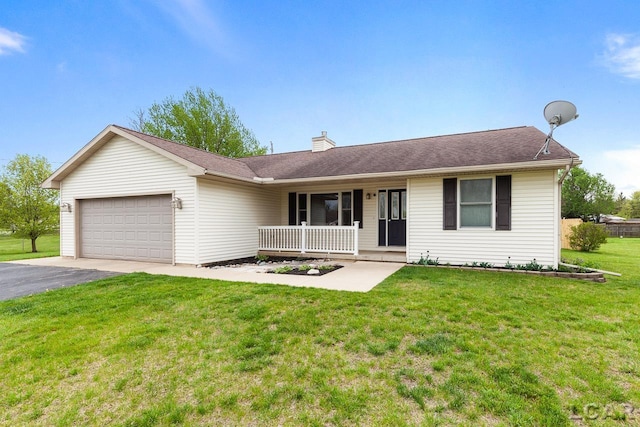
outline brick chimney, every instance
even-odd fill
[[[335,147],[336,143],[327,137],[327,131],[321,131],[321,136],[312,138],[312,152],[321,152]]]

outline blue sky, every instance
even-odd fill
[[[146,0],[76,1],[5,0],[0,7],[0,166],[21,153],[44,156],[57,168],[110,123],[130,126],[135,111],[196,86],[217,91],[232,106],[264,146],[273,141],[275,152],[310,149],[311,139],[325,129],[338,146],[527,125],[549,131],[541,112],[548,102],[563,98],[576,104],[580,118],[557,129],[553,137],[580,155],[587,170],[601,173],[627,196],[640,187],[640,1],[535,1],[263,1]]]

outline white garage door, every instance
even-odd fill
[[[173,257],[173,215],[170,195],[156,195],[150,196],[111,198],[84,200],[80,201],[80,256],[88,258],[121,259],[129,260],[172,263]]]

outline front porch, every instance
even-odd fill
[[[259,240],[258,251],[260,255],[274,256],[324,258],[329,257],[336,259],[393,262],[406,262],[406,248],[402,246],[390,246],[382,247],[378,250],[359,250],[359,222],[355,221],[353,226],[308,226],[305,221],[299,226],[268,226],[258,227]]]

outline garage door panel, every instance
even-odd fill
[[[173,256],[173,215],[170,195],[84,200],[80,202],[81,221],[80,228],[81,257],[116,259],[125,259],[158,262],[172,262]]]

